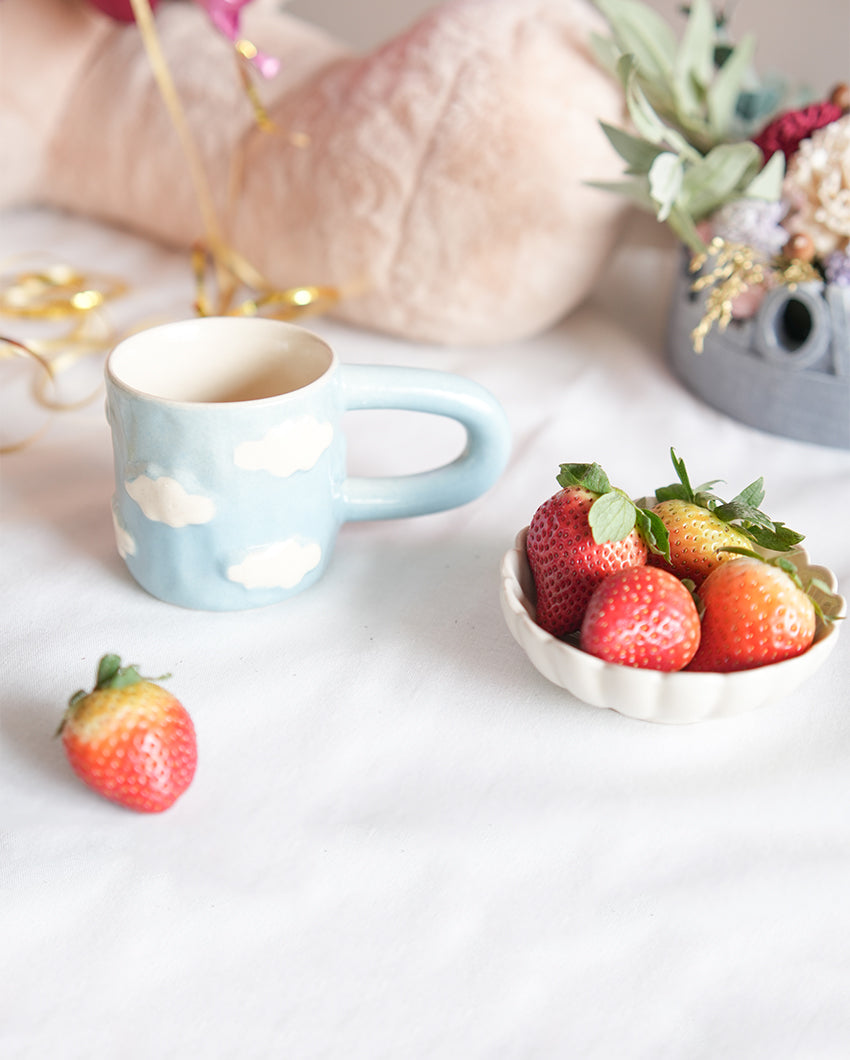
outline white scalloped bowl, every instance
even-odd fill
[[[508,628],[535,668],[547,679],[590,705],[610,709],[632,718],[661,723],[686,724],[740,714],[789,695],[824,663],[836,642],[841,623],[818,620],[814,643],[808,651],[794,658],[763,667],[726,674],[682,671],[671,673],[640,669],[608,663],[552,636],[536,624],[535,589],[526,554],[527,526],[517,536],[514,547],[505,554],[501,566],[501,606]],[[798,548],[786,554],[802,574],[819,578],[831,591],[827,593],[811,590],[827,617],[840,618],[846,614],[846,600],[838,594],[836,577],[826,568],[811,564],[805,550]]]

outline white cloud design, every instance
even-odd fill
[[[227,579],[241,584],[249,589],[272,588],[292,588],[319,564],[322,555],[320,545],[315,542],[300,543],[292,538],[251,552],[242,562],[227,568]]]
[[[125,559],[129,556],[135,555],[136,551],[136,543],[132,536],[120,522],[117,512],[113,506],[112,513],[116,544],[118,552],[122,559]]]
[[[289,420],[270,429],[262,439],[245,441],[239,444],[234,451],[234,461],[237,466],[250,470],[264,470],[278,477],[287,477],[300,470],[305,471],[313,467],[333,440],[334,429],[330,422],[322,422],[309,415]]]
[[[209,522],[215,514],[215,504],[211,499],[202,495],[190,495],[180,483],[166,475],[155,479],[142,475],[130,482],[125,482],[125,488],[130,497],[138,504],[147,518],[153,521],[164,523],[173,528],[180,528]]]

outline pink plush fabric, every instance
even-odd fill
[[[483,343],[529,335],[551,324],[579,303],[596,283],[619,227],[623,206],[617,198],[587,187],[585,181],[618,176],[621,165],[599,129],[598,120],[622,121],[620,90],[594,65],[585,42],[597,19],[585,0],[450,0],[374,53],[360,57],[301,20],[251,4],[245,10],[244,35],[281,60],[281,75],[261,88],[279,133],[260,132],[235,75],[233,55],[196,5],[163,3],[156,12],[158,32],[233,244],[276,284],[321,283],[363,288],[340,304],[335,316],[353,323],[421,341]],[[14,143],[0,141],[0,176],[21,149],[15,180],[0,178],[0,199],[47,202],[132,228],[169,243],[188,246],[201,234],[201,220],[174,129],[158,93],[137,27],[117,25],[71,0],[0,0],[0,129],[12,130]],[[22,138],[21,111],[32,112],[49,97],[48,113]],[[288,132],[307,137],[306,145],[293,144]]]

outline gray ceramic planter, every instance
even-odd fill
[[[694,277],[685,263],[677,276],[669,318],[668,356],[674,372],[688,388],[708,404],[749,425],[782,436],[838,448],[850,449],[850,287],[808,283],[793,290],[782,286],[769,291],[754,318],[732,322],[723,333],[715,327],[706,337],[703,353],[695,353],[690,335],[702,319],[707,295],[690,290]]]

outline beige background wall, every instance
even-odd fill
[[[842,80],[850,82],[850,0],[719,0],[730,16],[731,31],[736,36],[755,30],[759,41],[757,67],[764,73],[781,71],[796,85],[809,85],[819,94]],[[437,5],[433,0],[293,0],[288,6],[292,13],[321,25],[359,49],[368,48],[401,29],[426,10]],[[681,26],[683,19],[678,10],[683,0],[648,0],[673,23]]]

